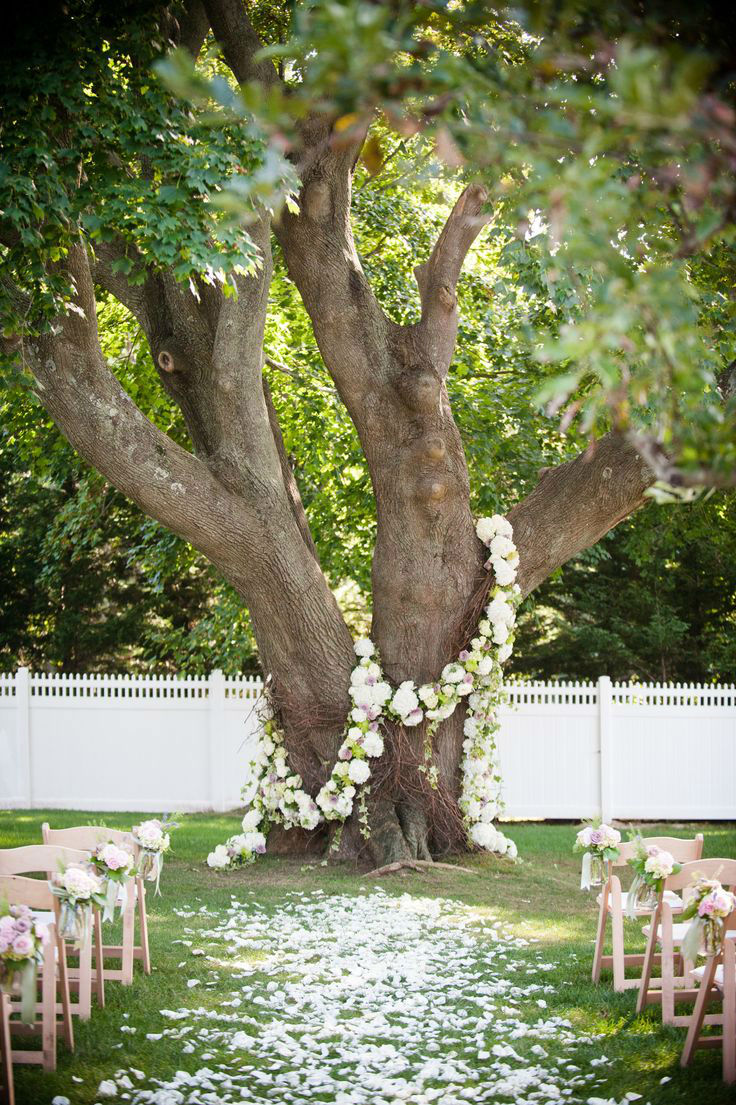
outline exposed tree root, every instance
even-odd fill
[[[464,873],[477,874],[478,872],[463,866],[433,861],[404,859],[387,864],[368,872],[364,877],[379,877],[387,874],[394,873],[403,868],[407,868],[420,871],[428,869],[432,870],[445,869]]]

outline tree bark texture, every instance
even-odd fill
[[[348,708],[349,675],[354,662],[351,637],[322,571],[263,373],[263,336],[271,272],[271,241],[275,236],[309,315],[322,358],[357,429],[375,492],[378,526],[373,562],[373,634],[390,682],[434,680],[472,635],[488,584],[483,547],[475,536],[465,455],[445,385],[454,352],[458,322],[456,288],[465,256],[486,222],[484,189],[472,184],[460,195],[429,258],[416,258],[421,317],[414,325],[396,325],[381,308],[361,267],[350,227],[351,185],[359,143],[334,143],[329,120],[318,117],[305,121],[298,163],[301,185],[298,214],[264,215],[251,230],[262,259],[256,274],[239,278],[237,299],[227,299],[203,283],[197,295],[164,272],[151,276],[142,287],[131,287],[114,270],[115,244],[89,249],[81,239],[68,259],[80,309],[24,350],[43,404],[79,453],[151,516],[202,551],[236,589],[249,608],[265,675],[270,674],[292,761],[313,790],[326,778],[334,762]],[[543,473],[535,490],[509,512],[520,557],[520,583],[526,595],[562,563],[594,542],[640,505],[652,474],[632,446],[610,434],[574,460]],[[460,709],[437,734],[435,752],[441,786],[434,793],[416,768],[422,759],[423,729],[390,731],[386,752],[375,767],[370,809],[372,835],[367,845],[349,822],[340,845],[345,857],[367,849],[374,866],[409,858],[425,859],[463,843],[457,804],[463,713]],[[135,315],[147,338],[161,384],[183,412],[193,451],[179,447],[144,416],[111,373],[100,350],[95,321],[95,284],[118,298]],[[270,62],[254,59],[260,45],[242,4],[229,0],[192,0],[179,32],[196,54],[210,25],[236,78],[272,83],[280,79]]]

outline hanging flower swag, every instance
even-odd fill
[[[492,824],[502,804],[495,739],[497,728],[496,712],[501,699],[501,666],[512,653],[513,633],[521,590],[515,582],[519,560],[510,523],[500,515],[478,519],[475,532],[490,552],[484,568],[493,571],[495,580],[476,636],[455,662],[447,663],[438,682],[418,687],[409,679],[394,689],[384,677],[377,649],[371,640],[363,637],[353,645],[358,661],[351,674],[350,695],[353,703],[333,772],[314,799],[303,788],[301,777],[289,769],[283,733],[265,696],[257,706],[261,734],[252,767],[255,789],[242,822],[242,831],[208,855],[208,865],[217,868],[244,865],[265,851],[269,828],[275,823],[312,830],[324,821],[346,821],[358,800],[361,833],[369,836],[366,800],[370,792],[371,760],[382,755],[384,748],[382,729],[389,720],[411,728],[426,720],[423,769],[433,787],[437,785],[437,768],[432,763],[432,739],[442,721],[450,717],[462,699],[467,699],[468,710],[464,725],[461,796],[459,802],[469,842],[489,851],[516,858],[516,845]]]

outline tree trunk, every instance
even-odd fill
[[[117,264],[130,246],[98,241],[93,257],[81,234],[63,261],[76,302],[48,333],[22,346],[23,358],[36,376],[38,397],[75,448],[140,508],[201,551],[241,595],[250,612],[264,671],[284,729],[291,763],[314,794],[332,770],[348,712],[350,672],[355,663],[350,634],[321,568],[263,374],[263,337],[271,274],[271,236],[275,234],[307,312],[322,356],[359,435],[374,488],[378,525],[373,562],[373,637],[390,683],[434,681],[474,635],[489,585],[484,549],[475,534],[464,451],[445,388],[459,326],[456,287],[466,254],[487,220],[484,189],[470,184],[459,197],[429,257],[415,268],[421,311],[416,324],[400,326],[385,316],[360,265],[350,223],[352,175],[362,139],[333,134],[331,120],[317,115],[302,124],[303,147],[294,154],[301,185],[298,213],[285,213],[274,223],[264,210],[249,231],[262,256],[258,271],[237,281],[238,298],[226,298],[211,285],[178,284],[172,273],[152,272],[141,286],[128,285]],[[464,708],[440,726],[431,752],[440,780],[433,790],[423,770],[425,729],[389,726],[383,755],[372,766],[369,841],[362,839],[355,816],[343,828],[340,856],[368,856],[375,867],[401,859],[422,859],[464,846],[465,835],[458,807]],[[575,460],[542,474],[538,487],[509,513],[520,555],[519,583],[526,594],[565,561],[587,547],[639,506],[652,475],[632,446],[611,433]],[[161,384],[181,409],[191,438],[192,452],[176,444],[137,409],[104,360],[97,336],[95,286],[100,285],[132,311],[146,335]],[[191,0],[180,33],[196,52],[211,25],[237,78],[274,85],[279,79],[270,61],[258,57],[259,42],[243,4],[230,0]],[[295,833],[274,846],[309,848],[310,837]],[[328,832],[323,828],[310,841],[323,847]]]

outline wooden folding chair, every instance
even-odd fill
[[[728,1084],[736,1083],[736,910],[724,922],[723,942],[715,955],[709,957],[705,966],[694,970],[691,974],[700,982],[692,1015],[688,1020],[688,1031],[681,1058],[681,1066],[686,1067],[691,1063],[696,1048],[723,1046],[723,1080]],[[708,1022],[706,1011],[708,1004],[719,996],[722,1000],[722,1014],[720,1020],[723,1027],[721,1036],[702,1035],[703,1024]]]
[[[33,873],[44,873],[49,879],[58,872],[59,865],[74,864],[87,865],[89,851],[54,845],[30,845],[12,849],[0,849],[0,875],[23,875]],[[70,982],[77,990],[77,1001],[71,1003],[71,1012],[86,1021],[91,1015],[92,981],[92,945],[93,939],[92,934],[79,950],[71,953],[78,956],[78,967],[65,967]],[[104,981],[101,968],[102,958],[98,953],[95,975],[95,992],[98,1003],[104,1008]],[[101,945],[101,928],[99,922],[99,911],[95,910],[93,916],[94,937]],[[51,923],[55,917],[46,911],[41,920]],[[67,954],[63,939],[58,935],[59,944],[63,947],[65,965],[67,963]],[[54,901],[58,902],[55,896],[51,895]]]
[[[650,921],[643,930],[648,939],[637,1001],[637,1013],[641,1013],[648,1003],[661,1002],[663,1024],[685,1026],[690,1025],[691,1015],[675,1015],[675,1001],[695,1001],[699,991],[689,986],[693,965],[684,960],[679,949],[691,922],[673,923],[673,911],[664,896],[666,891],[674,892],[687,890],[696,875],[706,878],[718,878],[727,889],[736,886],[736,860],[716,858],[685,863],[679,872],[668,877],[665,881],[662,893]],[[660,978],[653,977],[653,967],[658,958],[660,965]],[[720,1017],[708,1017],[706,1023],[720,1023]],[[657,945],[661,946],[661,957],[655,954]]]
[[[146,894],[144,882],[138,875],[129,881],[127,900],[123,915],[122,945],[102,945],[104,980],[120,981],[125,985],[132,984],[134,960],[141,959],[145,974],[151,974],[151,968],[146,907]],[[100,843],[111,842],[132,852],[137,863],[140,850],[134,841],[131,833],[120,830],[109,829],[103,826],[80,826],[54,830],[45,822],[42,827],[44,843],[83,849],[91,853]],[[119,969],[104,967],[104,957],[120,959],[122,965]],[[137,908],[140,932],[140,945],[135,945],[135,920]]]
[[[616,867],[625,867],[635,853],[636,843],[632,841],[618,844],[619,856],[615,861],[609,861],[607,867],[607,880],[597,900],[599,907],[599,915],[592,969],[592,980],[597,983],[603,967],[612,968],[614,989],[619,992],[639,986],[639,978],[626,978],[626,967],[643,967],[644,955],[625,953],[624,932],[624,920],[628,903],[628,893],[622,890],[620,878],[612,871]],[[645,845],[654,845],[671,853],[676,861],[681,863],[698,859],[702,855],[703,841],[702,833],[693,838],[648,837],[643,840]],[[612,955],[603,955],[609,916],[611,921],[612,943]],[[675,911],[682,908],[681,900],[675,894],[668,894],[669,905]],[[646,917],[650,910],[637,909],[637,916]]]
[[[20,1010],[20,1000],[1,995],[0,1035],[3,1066],[3,1085],[7,1099],[13,1101],[12,1080],[12,1064],[42,1064],[45,1071],[56,1070],[57,1014],[61,1013],[64,1038],[69,1048],[73,1051],[74,1041],[68,980],[63,942],[58,937],[58,902],[45,882],[36,879],[6,875],[0,877],[0,897],[13,905],[25,904],[48,925],[48,937],[43,947],[43,959],[40,969],[41,1001],[36,1003],[34,1024],[28,1025],[10,1020],[10,1014]],[[41,1050],[13,1050],[11,1033],[41,1036]],[[57,1002],[57,984],[60,990],[60,1002]]]

